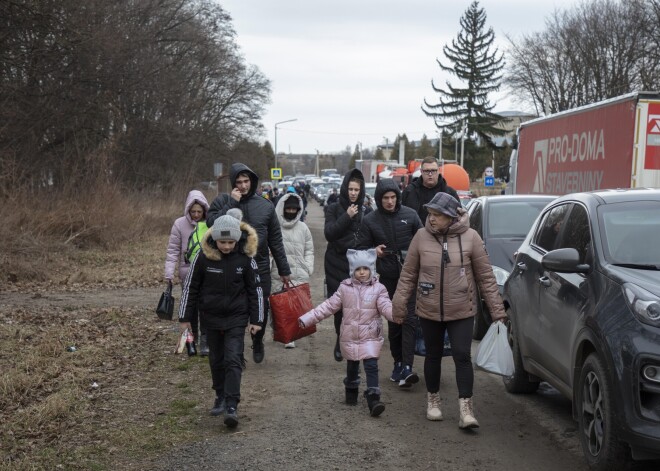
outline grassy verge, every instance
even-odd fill
[[[0,247],[0,340],[0,470],[69,469],[101,470],[110,469],[141,469],[145,460],[186,441],[200,439],[199,421],[208,408],[210,376],[206,359],[172,355],[176,334],[176,322],[158,321],[151,307],[136,306],[117,307],[120,303],[98,301],[97,293],[112,301],[124,288],[143,289],[150,306],[158,301],[153,288],[161,284],[167,237],[173,220],[182,213],[185,192],[173,202],[108,191],[83,203],[66,197],[36,206],[29,215],[14,214],[9,206],[2,205],[0,217],[8,222],[0,227],[3,238],[17,242]],[[19,306],[2,303],[2,294],[25,297]],[[72,303],[49,303],[49,296],[56,296],[63,292]],[[96,301],[90,304],[76,299],[78,293]],[[78,224],[84,219],[90,230]],[[57,212],[57,217],[48,216],[49,211]],[[61,208],[72,207],[69,214]]]

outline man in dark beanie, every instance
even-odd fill
[[[252,336],[253,359],[257,364],[263,361],[265,354],[263,339],[267,323],[269,306],[268,300],[271,290],[269,248],[276,263],[280,277],[283,283],[288,282],[291,272],[287,260],[282,240],[280,225],[276,217],[273,204],[256,193],[258,187],[258,176],[248,167],[242,163],[235,163],[231,166],[230,175],[230,181],[233,188],[231,192],[218,195],[214,200],[208,212],[207,225],[210,227],[218,217],[224,215],[232,208],[238,208],[242,210],[244,221],[256,230],[258,237],[258,248],[257,253],[254,257],[258,265],[263,293],[264,328]]]

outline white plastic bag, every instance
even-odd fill
[[[477,348],[475,363],[476,367],[485,371],[507,377],[513,375],[515,370],[513,356],[507,337],[507,327],[501,322],[493,322]]]

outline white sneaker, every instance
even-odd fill
[[[443,417],[440,408],[440,397],[439,393],[427,393],[427,419],[433,421],[439,421],[443,419]]]
[[[293,341],[284,345],[285,349],[290,349],[295,348],[295,342]]]
[[[459,423],[459,428],[465,429],[468,428],[478,428],[479,424],[474,415],[473,409],[472,398],[459,398],[459,410],[460,414]]]

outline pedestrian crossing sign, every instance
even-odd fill
[[[282,177],[282,169],[280,168],[271,168],[271,180],[280,180]]]

